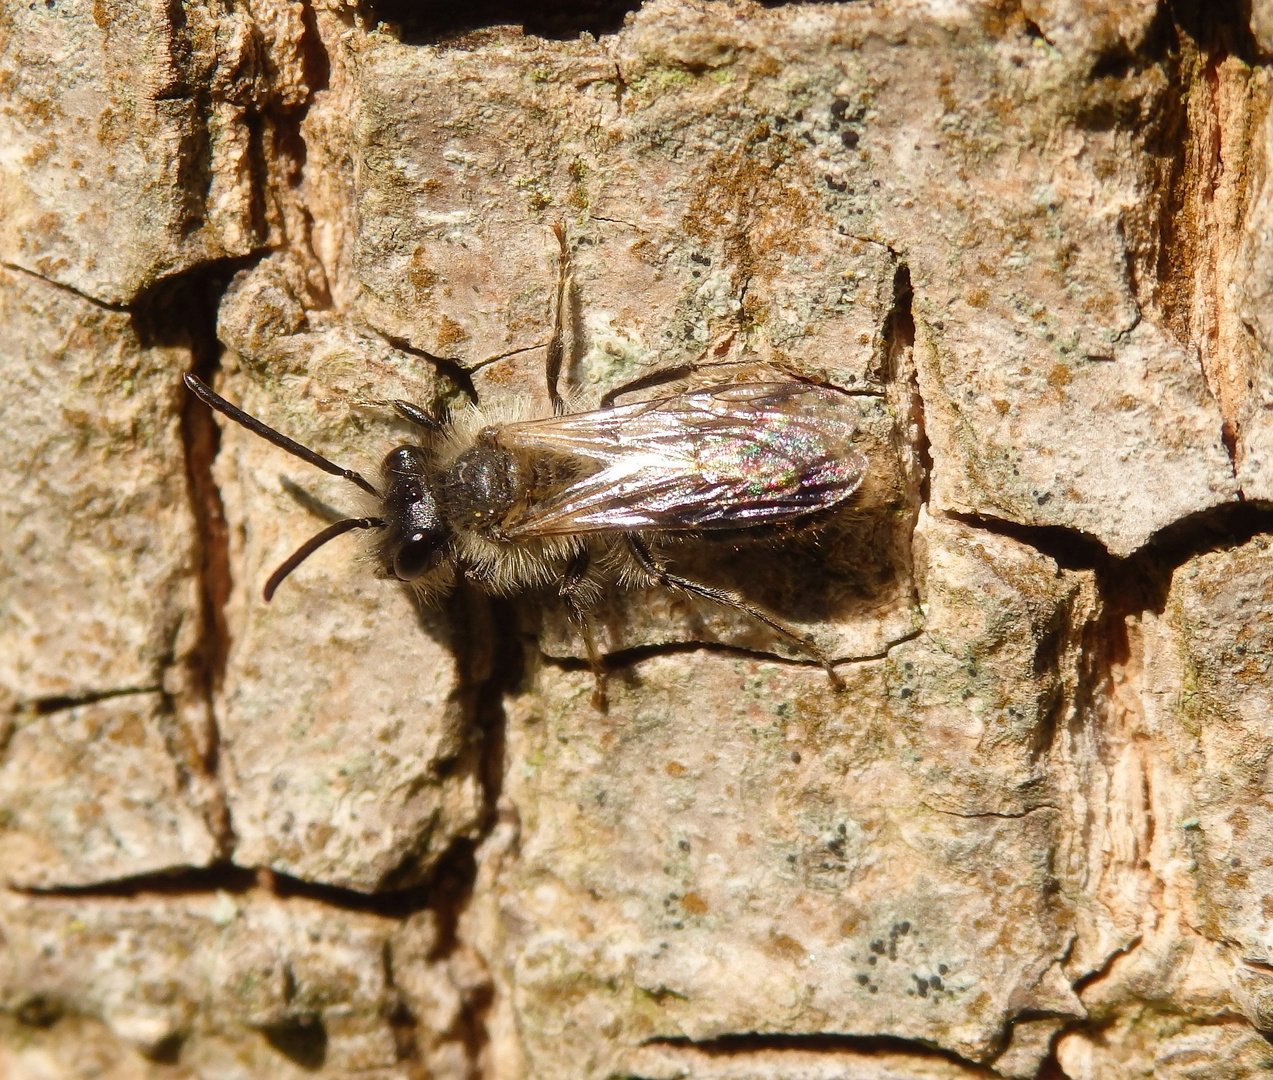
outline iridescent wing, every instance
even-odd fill
[[[590,460],[598,465],[596,470],[517,512],[503,524],[510,538],[635,529],[678,530],[722,530],[788,522],[842,502],[861,485],[867,460],[853,446],[857,415],[848,398],[837,391],[798,382],[764,382],[725,385],[649,402],[507,425],[498,431],[498,442],[512,450]]]

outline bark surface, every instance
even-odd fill
[[[0,1075],[17,1078],[444,1078],[448,1080],[973,1080],[1240,1080],[1273,1073],[1273,3],[1017,2],[767,4],[728,0],[476,5],[458,14],[393,1],[0,2],[0,921]],[[663,369],[706,363],[714,381],[757,366],[845,389],[857,411],[870,474],[850,509],[809,543],[749,550],[689,545],[664,552],[677,568],[778,612],[835,659],[843,690],[789,643],[740,613],[655,589],[605,589],[594,622],[610,670],[608,711],[595,709],[586,649],[553,589],[509,601],[466,589],[427,609],[342,540],[318,552],[265,605],[259,590],[273,568],[332,517],[374,512],[356,489],[211,416],[180,385],[185,370],[317,452],[368,474],[412,431],[384,405],[399,397],[438,411],[518,399],[550,412],[544,379],[560,223],[572,248],[564,377],[574,409]]]

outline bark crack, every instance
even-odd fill
[[[204,867],[189,867],[74,886],[59,886],[47,888],[9,888],[10,892],[30,898],[63,898],[86,897],[135,898],[150,896],[197,896],[224,892],[235,895],[257,892],[283,899],[298,897],[314,900],[343,911],[368,913],[401,920],[435,905],[439,882],[471,860],[472,842],[464,841],[438,863],[439,868],[428,883],[405,889],[373,893],[363,893],[353,889],[310,882],[266,868],[243,867],[227,860]]]
[[[1172,45],[1164,59],[1180,91],[1163,100],[1160,120],[1146,141],[1146,150],[1157,159],[1157,175],[1151,179],[1166,195],[1154,221],[1142,223],[1157,232],[1151,241],[1155,254],[1140,267],[1142,297],[1178,341],[1195,353],[1205,387],[1221,414],[1221,438],[1236,476],[1242,457],[1241,431],[1248,371],[1255,360],[1253,338],[1240,316],[1236,294],[1224,286],[1243,278],[1241,264],[1253,179],[1257,172],[1256,134],[1263,122],[1263,96],[1255,90],[1256,48],[1249,24],[1249,12],[1235,4],[1164,7],[1171,21],[1165,34]]]
[[[623,219],[608,217],[597,215],[589,215],[590,220],[618,224],[632,229],[639,232],[647,232],[647,230],[636,224]]]
[[[944,809],[924,803],[927,809],[939,814],[967,819],[995,819],[1014,820],[1024,818],[1039,811],[1046,810],[1061,812],[1061,808],[1052,804],[1040,804],[1018,811],[1011,812],[1001,811],[972,811],[964,812]]]
[[[1109,977],[1117,963],[1137,950],[1143,944],[1143,935],[1138,934],[1134,938],[1121,948],[1110,953],[1099,968],[1075,980],[1072,987],[1076,995],[1082,996],[1083,991]]]
[[[0,261],[1,268],[30,277],[52,287],[63,291],[104,311],[127,314],[131,309],[130,305],[109,303],[82,291],[72,286],[15,263],[7,261]]]
[[[369,20],[395,30],[399,41],[407,45],[461,48],[474,44],[471,39],[498,28],[513,27],[525,35],[565,41],[576,40],[583,33],[596,37],[619,32],[626,16],[640,8],[640,0],[580,0],[546,5],[532,0],[482,0],[466,5],[421,5],[411,0],[375,0],[369,4]]]

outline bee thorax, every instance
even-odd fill
[[[521,482],[519,465],[512,455],[491,442],[483,440],[464,452],[451,464],[442,481],[442,499],[448,521],[455,527],[489,531],[501,522],[514,505]]]

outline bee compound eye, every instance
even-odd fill
[[[441,559],[441,548],[435,537],[423,532],[415,532],[407,537],[393,554],[393,573],[399,580],[406,581],[414,580],[435,567]]]

